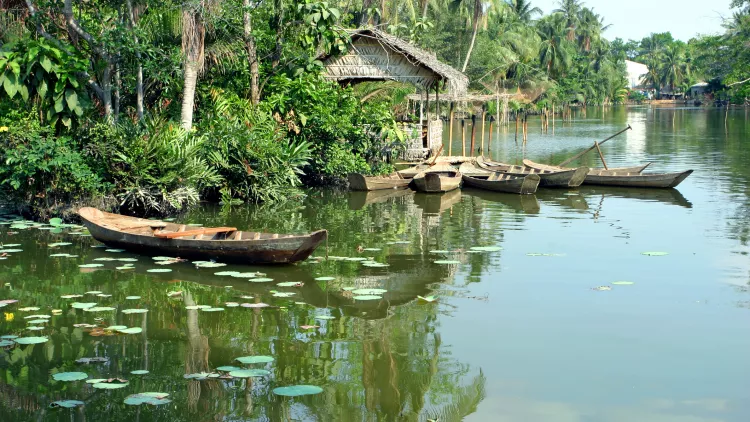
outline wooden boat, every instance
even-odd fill
[[[93,237],[109,246],[129,250],[136,253],[150,255],[161,255],[193,259],[214,260],[226,263],[249,264],[284,264],[297,262],[306,259],[327,237],[327,230],[320,230],[306,235],[278,234],[242,231],[232,227],[202,228],[190,229],[185,225],[125,216],[104,212],[94,208],[87,207],[79,209],[78,213]]]
[[[413,187],[417,192],[434,193],[439,193],[451,191],[460,187],[462,180],[462,175],[458,170],[431,170],[417,174],[413,180]]]
[[[585,179],[584,183],[588,185],[616,186],[627,187],[658,188],[673,188],[678,185],[694,171],[688,170],[683,172],[669,173],[649,173],[618,171],[617,169],[597,169],[589,171]],[[537,164],[525,159],[524,165],[537,165]],[[550,166],[540,165],[544,167]]]
[[[487,190],[502,192],[521,194],[531,194],[535,193],[540,182],[540,177],[536,174],[518,175],[514,175],[506,173],[492,172],[475,167],[468,163],[463,163],[459,170],[461,172],[464,185]]]
[[[411,180],[402,176],[398,171],[390,174],[381,176],[367,176],[357,173],[352,173],[348,175],[348,181],[351,190],[360,191],[370,191],[390,189],[402,189],[407,188]]]
[[[601,171],[610,172],[639,173],[643,172],[643,171],[652,164],[650,162],[643,165],[630,167],[608,168],[609,169],[597,168],[590,168],[588,172]],[[531,168],[543,170],[551,170],[556,171],[567,170],[571,170],[571,168],[549,165],[538,163],[524,158],[523,162],[524,166]]]
[[[537,174],[540,178],[539,186],[544,187],[576,187],[581,185],[589,171],[589,167],[580,167],[576,169],[558,170],[552,170],[534,169],[523,166],[518,166],[494,162],[479,156],[476,161],[478,166],[487,170],[500,172],[518,176],[524,176],[530,174]]]

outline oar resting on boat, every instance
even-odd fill
[[[327,239],[327,230],[320,230],[306,235],[282,234],[240,231],[233,227],[198,228],[187,230],[189,226],[161,221],[144,219],[109,213],[93,208],[87,207],[79,209],[78,213],[94,238],[107,245],[146,255],[161,255],[193,259],[212,260],[229,263],[246,264],[284,264],[297,262],[308,258],[320,244]]]
[[[621,168],[599,169],[593,169],[589,171],[585,178],[583,183],[587,185],[617,186],[626,187],[661,188],[673,188],[677,186],[691,174],[693,170],[671,173],[642,173],[643,169],[649,166],[650,163],[641,166]],[[552,169],[561,167],[547,165],[536,163],[530,160],[524,160],[525,166],[539,170]]]

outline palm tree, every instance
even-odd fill
[[[576,36],[576,31],[579,24],[579,14],[584,4],[579,0],[559,0],[559,8],[554,10],[553,13],[561,13],[565,18],[565,23],[567,30],[567,39],[572,42]]]
[[[509,5],[511,10],[515,16],[520,22],[529,23],[533,20],[534,17],[538,15],[542,15],[542,10],[538,7],[532,7],[531,2],[526,0],[507,0],[507,4]]]
[[[659,73],[662,86],[668,86],[673,93],[676,87],[681,86],[690,76],[691,71],[686,49],[683,44],[674,44],[665,48]]]
[[[594,12],[593,9],[583,7],[579,14],[579,21],[577,31],[579,45],[583,51],[590,52],[592,43],[599,40],[603,32],[611,26],[609,25],[604,26],[602,17]]]
[[[212,0],[200,0],[197,2],[188,2],[183,5],[182,18],[182,48],[184,56],[184,77],[183,98],[181,110],[181,125],[186,130],[190,130],[192,127],[194,103],[198,74],[203,65],[205,57],[204,51],[205,45],[205,28],[203,16],[204,10],[207,2]]]
[[[566,26],[565,16],[559,13],[555,13],[540,20],[537,25],[537,32],[541,40],[539,52],[539,59],[540,63],[546,70],[548,75],[552,77],[563,74],[569,67],[571,63],[570,42],[565,38]]]
[[[453,0],[453,7],[457,9],[463,5],[466,7],[470,1],[472,5],[472,35],[468,50],[461,71],[465,72],[474,47],[479,27],[480,21],[484,13],[482,0]]]

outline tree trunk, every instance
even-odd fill
[[[137,60],[136,81],[136,107],[138,118],[138,120],[142,120],[144,115],[144,97],[143,74],[143,70],[140,51],[136,50],[135,55]],[[127,0],[128,16],[128,21],[130,29],[133,30],[135,26],[135,18],[132,0]],[[134,40],[137,46],[138,44],[138,39],[135,35]]]
[[[479,16],[477,15],[474,20],[473,28],[473,32],[471,40],[464,63],[462,68],[462,72],[465,72],[474,46],[478,30],[479,24]]]
[[[277,17],[276,22],[276,44],[275,49],[272,60],[272,69],[276,69],[280,63],[281,56],[284,39],[283,35],[284,17],[284,4],[282,0],[276,0],[276,11]]]
[[[104,68],[102,72],[102,91],[103,89],[102,102],[103,104],[105,121],[112,123],[113,121],[112,116],[113,112],[112,99],[112,77],[111,73],[112,69],[112,64],[108,63]]]
[[[185,64],[184,79],[183,98],[181,112],[181,125],[184,129],[189,131],[192,127],[194,103],[198,74],[198,66],[196,62],[188,59]]]
[[[116,123],[118,122],[120,111],[120,107],[121,81],[121,75],[119,62],[114,64],[115,74],[114,76],[115,82],[113,94],[113,122]]]
[[[250,13],[250,9],[251,5],[250,0],[243,0],[243,6],[244,10],[243,14],[244,38],[245,46],[248,57],[249,67],[251,78],[250,84],[251,94],[251,100],[253,104],[258,104],[260,95],[259,88],[259,68],[257,54],[257,50],[254,37],[252,34],[252,17]]]

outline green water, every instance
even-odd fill
[[[47,343],[13,346],[0,351],[0,421],[183,421],[252,420],[275,421],[458,421],[746,421],[750,413],[750,349],[749,236],[750,123],[743,110],[730,112],[725,128],[724,113],[697,109],[593,108],[543,135],[533,120],[527,146],[515,144],[511,130],[492,135],[492,158],[512,162],[525,158],[556,163],[631,123],[634,130],[602,146],[612,167],[654,161],[650,171],[696,170],[677,190],[660,191],[596,188],[541,191],[528,198],[466,189],[438,196],[391,191],[384,195],[328,191],[312,191],[305,200],[278,207],[201,208],[178,218],[181,222],[299,233],[321,228],[329,229],[328,257],[371,257],[390,266],[371,269],[354,260],[312,260],[296,266],[195,268],[190,262],[159,266],[149,257],[107,251],[74,227],[58,233],[42,228],[13,229],[0,224],[0,242],[21,250],[0,261],[0,300],[19,300],[0,309],[0,335],[47,336]],[[270,375],[248,379],[186,380],[183,375],[209,371],[227,365],[269,370]],[[130,381],[124,389],[98,390],[83,381],[55,382],[54,373],[84,372],[91,378],[123,378]],[[124,397],[141,392],[166,392],[172,401],[158,406],[123,404]],[[272,393],[274,388],[297,384],[321,386],[321,394],[287,398]],[[142,333],[105,336],[73,324],[142,327]],[[380,300],[355,301],[351,287],[387,289]],[[213,274],[219,271],[265,272],[270,283]],[[26,315],[51,315],[41,331],[28,331]],[[246,366],[233,359],[250,355],[270,355],[274,362]],[[86,405],[73,409],[49,409],[50,402],[63,399],[82,400]],[[114,307],[114,311],[88,312],[70,307],[76,301]],[[194,304],[225,308],[220,313],[184,309]],[[270,304],[264,308],[227,307],[226,302]],[[107,357],[104,363],[78,364],[76,358]],[[477,246],[502,246],[497,252],[471,252]],[[303,282],[303,287],[277,287],[276,282]],[[129,308],[149,309],[145,314],[123,314]],[[100,260],[96,258],[137,258],[136,262]],[[287,298],[273,296],[273,291],[295,293]],[[417,296],[436,296],[436,302],[420,301]],[[148,273],[154,268],[169,268],[171,273]],[[102,267],[80,268],[79,264],[102,263]],[[114,269],[127,263],[134,264],[134,270]],[[648,251],[669,253],[664,256],[645,256]],[[315,281],[320,276],[334,276],[334,281]],[[49,247],[54,242],[71,242],[69,246]],[[147,375],[132,375],[132,370],[149,370]],[[436,260],[459,261],[455,264],[434,264]],[[58,252],[78,257],[49,257]],[[593,155],[584,163],[598,165]],[[324,246],[314,256],[326,257]]]

